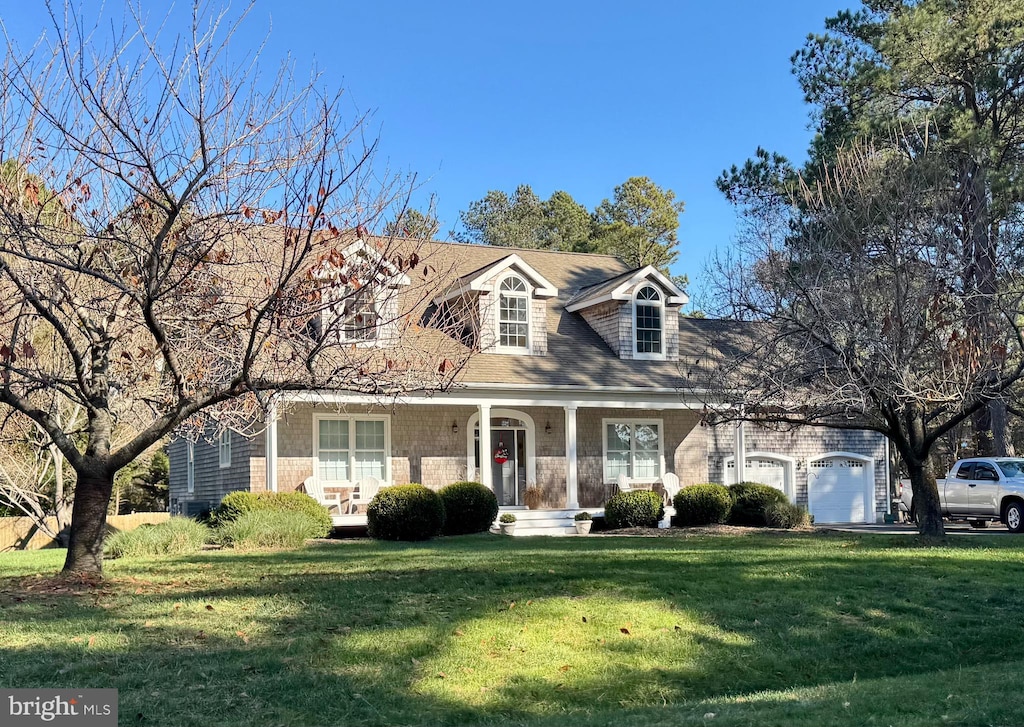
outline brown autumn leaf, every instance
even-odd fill
[[[236,631],[236,635],[240,637],[243,642],[243,643],[247,644],[249,643],[249,639],[247,635],[244,631],[238,630],[240,631]]]
[[[464,632],[460,629],[455,629],[454,634],[456,636],[463,636]]]
[[[562,672],[566,672],[570,670],[571,666],[567,664],[560,666],[558,671]]]
[[[438,672],[437,677],[437,678],[442,679],[448,678],[447,677],[447,675],[443,672]]]
[[[628,636],[632,634],[631,633],[629,629],[625,627],[620,627],[620,629],[619,629],[621,633]]]
[[[583,616],[582,618],[582,622],[584,623],[588,623],[588,620],[586,616]]]
[[[88,647],[92,647],[95,645],[96,641],[96,637],[94,635],[89,637],[88,642]]]
[[[205,607],[206,610],[209,611],[213,611],[215,610],[213,606],[209,604],[208,603]]]

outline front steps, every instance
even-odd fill
[[[524,508],[509,508],[500,508],[498,516],[507,512],[514,514],[517,518],[514,536],[532,536],[536,535],[551,536],[557,536],[576,535],[574,520],[575,514],[584,510],[577,509],[545,510],[547,509],[532,510]],[[497,519],[491,528],[491,532],[500,533]],[[590,515],[596,515],[592,510]]]

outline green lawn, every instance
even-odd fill
[[[101,589],[67,594],[58,580],[29,575],[59,569],[63,551],[0,554],[0,684],[6,687],[118,687],[122,725],[471,725],[482,724],[587,725],[851,725],[1024,724],[1024,615],[1024,538],[975,536],[930,549],[907,537],[802,534],[642,539],[606,537],[552,539],[473,536],[410,545],[357,541],[315,545],[302,550],[251,553],[211,552],[199,556],[112,561]]]

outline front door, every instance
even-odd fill
[[[525,430],[497,428],[491,430],[491,443],[489,457],[492,470],[492,485],[500,507],[521,505],[526,487],[525,466],[526,461],[525,450]]]

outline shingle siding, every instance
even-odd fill
[[[217,438],[211,429],[193,445],[195,486],[193,493],[187,493],[187,442],[180,438],[173,440],[167,448],[170,465],[169,486],[172,511],[187,512],[187,502],[205,502],[215,507],[227,493],[236,490],[250,490],[250,440],[236,432],[231,431],[231,467],[221,468],[219,464],[219,451]]]
[[[874,496],[876,516],[888,512],[890,504],[889,487],[886,478],[886,442],[884,436],[873,431],[834,429],[823,427],[799,427],[782,431],[747,423],[745,427],[746,452],[762,452],[784,454],[797,460],[794,485],[797,503],[806,507],[808,502],[807,494],[809,461],[831,452],[848,452],[869,457],[874,461]],[[710,481],[725,483],[725,459],[734,456],[735,425],[729,424],[709,428],[709,441],[708,456]]]

